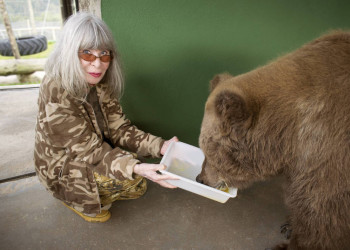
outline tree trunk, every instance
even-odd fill
[[[15,75],[15,74],[19,75],[22,74],[26,75],[34,73],[36,71],[42,71],[44,70],[44,66],[46,62],[46,58],[42,58],[44,59],[21,59],[15,60],[17,59],[11,60],[0,60],[0,76]]]
[[[4,0],[0,0],[0,10],[2,14],[4,23],[6,28],[7,33],[9,38],[10,43],[12,48],[13,54],[16,59],[20,59],[20,55],[19,51],[14,34],[13,33],[10,20],[7,13],[6,6],[4,2]]]

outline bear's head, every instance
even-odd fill
[[[241,188],[247,186],[252,182],[257,180],[257,176],[254,167],[253,157],[251,157],[250,147],[247,133],[254,122],[254,116],[257,115],[257,104],[248,95],[248,93],[234,84],[234,77],[226,73],[218,75],[211,80],[210,95],[206,103],[199,141],[199,145],[205,155],[205,160],[202,167],[202,172],[197,176],[197,181],[213,187],[220,187],[224,183],[228,185]]]

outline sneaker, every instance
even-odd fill
[[[73,211],[80,216],[86,221],[91,222],[105,222],[110,219],[111,215],[111,213],[107,210],[101,210],[101,213],[98,214],[94,217],[88,216],[84,214],[69,206],[63,202],[62,202],[64,205]]]

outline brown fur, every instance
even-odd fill
[[[291,214],[290,222],[292,227],[291,241],[287,249],[350,249],[350,90],[350,32],[337,31],[326,35],[269,64],[239,76],[217,75],[212,82],[211,93],[206,104],[199,143],[206,157],[202,172],[197,179],[211,186],[217,186],[224,181],[230,186],[244,188],[255,182],[283,173],[289,182],[285,194],[285,200]]]

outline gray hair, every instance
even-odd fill
[[[85,79],[85,76],[78,57],[78,51],[84,49],[90,49],[109,50],[113,56],[104,78],[100,81],[108,85],[107,91],[111,94],[119,98],[122,96],[124,81],[118,54],[116,48],[111,31],[105,23],[99,18],[89,13],[81,12],[68,18],[64,25],[60,39],[57,43],[53,51],[49,57],[45,66],[45,71],[48,78],[57,82],[72,96],[77,99],[84,100],[87,94],[88,85]]]

